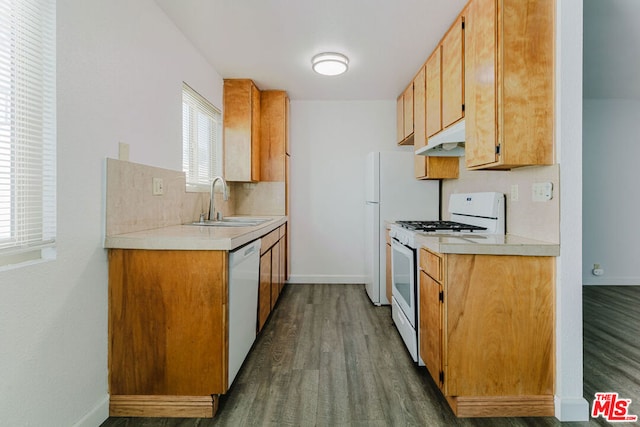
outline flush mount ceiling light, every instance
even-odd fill
[[[315,55],[312,59],[312,67],[315,72],[323,75],[332,76],[339,75],[347,71],[349,60],[345,55],[338,53],[327,52]]]

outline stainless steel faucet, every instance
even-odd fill
[[[217,181],[219,181],[222,183],[223,191],[223,198],[226,202],[228,200],[227,187],[225,180],[221,176],[217,176],[212,179],[211,188],[210,201],[209,220],[222,220],[222,216],[219,211],[217,216],[215,212],[214,199],[214,188]]]

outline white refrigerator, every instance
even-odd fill
[[[440,199],[439,190],[439,181],[416,180],[414,176],[414,153],[410,151],[384,151],[369,153],[366,158],[365,195],[365,246],[366,290],[373,303],[377,305],[390,304],[386,296],[386,254],[385,221],[408,220],[438,220]]]

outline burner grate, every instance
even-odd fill
[[[466,232],[483,231],[488,229],[484,227],[450,221],[397,221],[397,224],[407,229],[414,231],[432,232],[439,231],[444,231],[459,232],[464,231]]]

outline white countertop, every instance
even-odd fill
[[[106,236],[104,247],[112,249],[176,250],[232,250],[261,237],[287,222],[287,216],[278,216],[258,215],[262,218],[269,218],[271,220],[256,226],[230,227],[220,227],[193,225],[177,225],[110,236]]]
[[[560,252],[560,245],[556,243],[545,242],[509,234],[505,235],[483,235],[482,234],[463,234],[430,236],[422,234],[416,235],[416,243],[433,251],[441,253],[464,254],[497,255],[545,256],[559,256]]]

